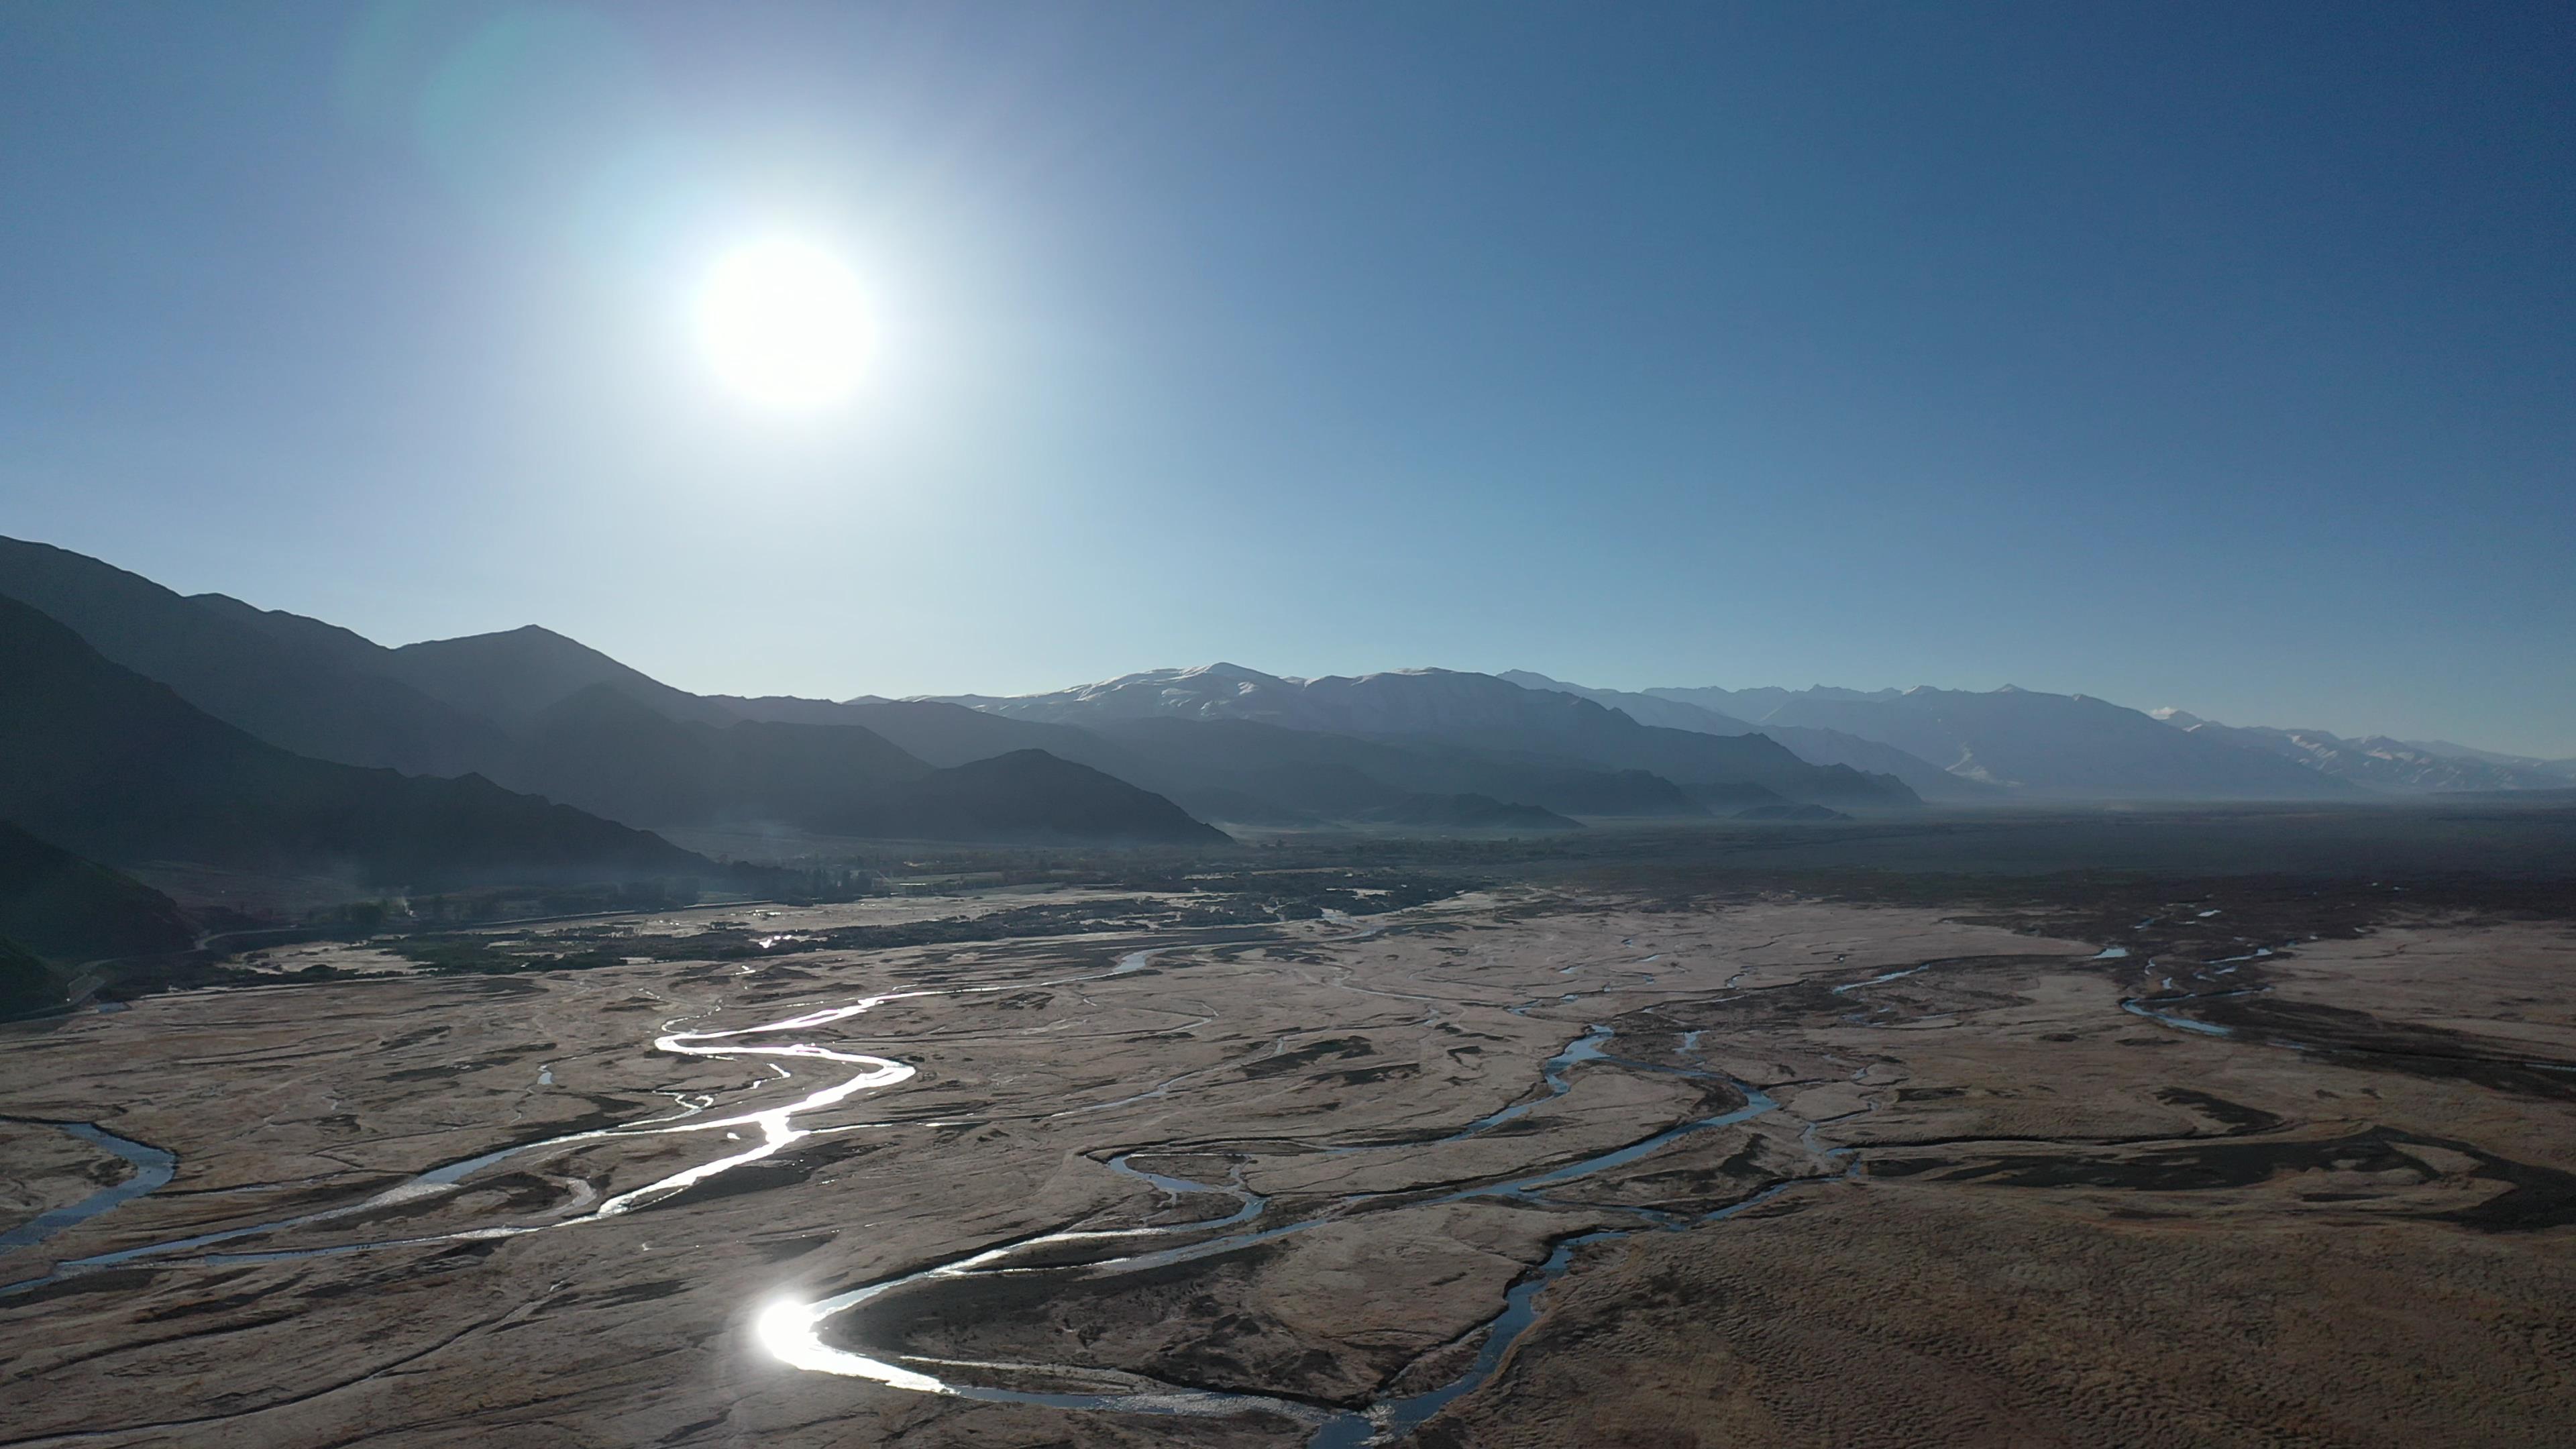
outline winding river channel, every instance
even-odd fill
[[[1779,1105],[1759,1088],[1711,1070],[1614,1056],[1612,1027],[1591,1023],[1540,1065],[1532,1092],[1445,1133],[1325,1148],[1340,1155],[1414,1151],[1484,1135],[1571,1091],[1579,1069],[1654,1073],[1704,1081],[1740,1105],[1659,1128],[1610,1149],[1488,1181],[1340,1195],[1292,1219],[1244,1184],[1241,1165],[1255,1154],[1216,1143],[1116,1153],[1103,1166],[1175,1200],[1200,1196],[1232,1204],[1227,1211],[1185,1224],[1037,1233],[811,1301],[779,1301],[757,1313],[753,1336],[768,1354],[797,1369],[870,1381],[891,1389],[985,1401],[1144,1414],[1217,1415],[1262,1412],[1309,1425],[1311,1446],[1346,1449],[1399,1436],[1490,1379],[1539,1317],[1538,1298],[1590,1244],[1724,1220],[1799,1184],[1832,1179],[1849,1150],[1820,1147],[1809,1123],[1804,1141],[1825,1172],[1773,1182],[1734,1204],[1699,1213],[1551,1200],[1551,1191],[1633,1164],[1681,1139],[1770,1115]],[[1090,1284],[1237,1252],[1366,1214],[1476,1201],[1509,1200],[1631,1220],[1567,1235],[1509,1287],[1468,1366],[1444,1382],[1345,1410],[1290,1397],[1171,1384],[1124,1371],[1079,1365],[959,1363],[921,1358],[867,1340],[863,1307],[985,1275]],[[674,1110],[633,1123],[566,1134],[445,1163],[349,1205],[63,1261],[44,1274],[0,1286],[0,1299],[79,1275],[157,1260],[203,1264],[264,1262],[552,1231],[636,1211],[819,1134],[868,1125],[812,1126],[806,1119],[913,1078],[916,1067],[892,1057],[842,1050],[813,1038],[891,1002],[1074,985],[1142,971],[1166,947],[1128,953],[1108,971],[1044,981],[890,991],[740,1029],[691,1031],[666,1022],[651,1045],[663,1054],[765,1062],[783,1079],[820,1068],[830,1081],[789,1102],[756,1110],[720,1111],[712,1096],[677,1095]],[[547,1217],[434,1234],[308,1247],[259,1247],[253,1239],[351,1218],[447,1192],[507,1159],[610,1138],[713,1133],[738,1140],[747,1128],[758,1135],[751,1145],[603,1199],[576,1181],[577,1196]],[[171,1154],[82,1124],[56,1124],[137,1164],[129,1181],[0,1236],[0,1251],[29,1245],[168,1183],[177,1165]],[[1137,1159],[1233,1160],[1224,1180],[1203,1181],[1151,1171]],[[1535,998],[1510,1009],[1518,1014],[1581,1000],[1581,992]],[[1899,970],[1835,988],[1847,994],[1910,974]],[[1695,1061],[1701,1032],[1677,1033],[1682,1058]],[[1182,1080],[1175,1077],[1117,1101],[1161,1095]],[[1065,1117],[1118,1104],[1105,1101],[1044,1114]]]

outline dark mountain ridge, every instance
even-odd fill
[[[949,701],[1024,720],[1085,726],[1112,735],[1147,721],[1188,722],[1238,721],[1385,743],[1472,751],[1489,762],[1611,772],[1642,771],[1661,777],[1685,796],[1708,787],[1762,787],[1780,798],[1881,807],[1911,807],[1921,802],[1902,782],[1837,766],[1812,766],[1772,740],[1756,735],[1732,737],[1643,725],[1616,709],[1567,693],[1529,689],[1491,675],[1433,669],[1302,680],[1270,676],[1229,663],[1187,669],[1151,671],[1045,695],[1010,698],[962,696]],[[1464,788],[1563,811],[1557,802],[1496,790]]]
[[[349,875],[369,884],[446,885],[486,880],[721,875],[715,865],[654,836],[506,790],[482,777],[424,778],[306,758],[269,744],[199,710],[170,689],[107,660],[66,626],[13,599],[0,601],[0,753],[11,765],[0,777],[0,816],[93,859],[119,863],[177,860]]]
[[[505,743],[498,727],[393,679],[352,667],[373,646],[352,633],[294,615],[269,614],[218,594],[187,599],[151,581],[79,554],[41,544],[0,538],[0,593],[66,625],[106,659],[171,688],[197,709],[288,751],[343,763],[394,768],[417,774],[461,774],[488,765]]]
[[[33,953],[68,966],[97,959],[183,952],[194,946],[195,931],[176,904],[166,896],[114,870],[62,850],[5,821],[0,821],[0,935]]]
[[[1759,722],[1830,728],[1895,746],[1959,774],[2038,797],[2076,799],[2353,799],[2354,787],[2274,756],[2176,730],[2140,712],[2087,696],[2049,694],[2006,687],[1988,694],[1917,687],[1892,696],[1848,698],[1818,693],[1792,697]]]
[[[432,697],[513,730],[579,692],[602,684],[671,718],[717,724],[729,723],[738,716],[724,704],[671,687],[588,646],[542,627],[531,625],[508,631],[411,644],[382,652],[377,669]]]
[[[1927,800],[1972,801],[2001,798],[2001,788],[1956,775],[1893,746],[1835,730],[1795,725],[1755,725],[1730,715],[1665,696],[1678,691],[1653,693],[1607,690],[1564,682],[1528,671],[1510,671],[1498,676],[1528,689],[1546,689],[1578,695],[1622,712],[1644,724],[1725,736],[1759,733],[1775,740],[1810,765],[1841,765],[1865,774],[1890,775]]]
[[[694,826],[766,822],[827,834],[927,840],[1218,844],[1227,838],[1163,798],[1086,766],[1034,749],[1014,750],[941,770],[860,725],[737,720],[723,726],[673,718],[610,683],[598,682],[557,703],[530,722],[522,752],[503,777],[510,783],[633,825]]]
[[[1164,802],[1063,759],[952,781],[928,780],[934,768],[865,728],[868,711],[821,700],[704,698],[668,686],[581,643],[538,626],[388,649],[336,625],[211,594],[188,598],[93,559],[42,545],[0,541],[0,596],[20,597],[87,639],[93,631],[115,643],[127,667],[256,738],[312,759],[453,778],[478,777],[638,825],[754,820],[798,822],[840,833],[892,832],[918,839],[1209,842],[1224,838]],[[1030,747],[1023,738],[941,750],[948,768]],[[1107,758],[1118,752],[1080,731],[1046,732],[1045,744],[1072,742]],[[995,789],[1005,779],[1031,790],[1020,819]],[[945,722],[975,728],[1005,723],[958,709]],[[1073,804],[1100,812],[1087,831]],[[656,722],[694,727],[699,733],[656,729]],[[941,821],[942,801],[962,813]],[[916,738],[939,734],[913,721]]]
[[[1123,720],[1104,731],[1157,787],[1186,802],[1199,802],[1218,815],[1245,819],[1247,804],[1278,817],[1310,816],[1321,820],[1432,819],[1448,812],[1484,813],[1471,797],[1567,816],[1699,816],[1707,812],[1677,786],[1652,774],[1494,760],[1474,750],[1418,742],[1377,740],[1269,725],[1249,720],[1164,718]]]
[[[2383,736],[2349,739],[2324,730],[2224,725],[2177,710],[2159,709],[2150,715],[2173,728],[2286,759],[2318,773],[2383,791],[2410,794],[2564,789],[2576,781],[2539,766],[2438,751]]]

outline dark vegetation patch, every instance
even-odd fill
[[[2438,1080],[2454,1080],[2493,1090],[2550,1101],[2576,1101],[2576,1064],[2543,1062],[2511,1044],[2427,1024],[2394,1022],[2363,1011],[2266,993],[2182,1002],[2167,1007],[2233,1029],[2248,1037],[2290,1040],[2331,1055],[2338,1064]]]
[[[661,1300],[685,1292],[692,1284],[686,1279],[665,1279],[623,1285],[595,1293],[558,1301],[563,1307],[578,1303],[586,1306],[625,1307]]]
[[[1285,1326],[1246,1305],[1251,1281],[1289,1249],[1287,1244],[1260,1244],[1231,1253],[1215,1263],[1187,1262],[1089,1280],[1076,1268],[936,1278],[892,1292],[870,1304],[869,1325],[875,1343],[899,1343],[903,1351],[938,1357],[1016,1357],[1020,1338],[1051,1344],[1070,1338],[1089,1343],[1121,1325],[1188,1324],[1189,1331],[1137,1367],[1158,1380],[1188,1387],[1262,1394],[1346,1408],[1360,1400],[1325,1396],[1317,1382],[1336,1375],[1338,1360],[1304,1344]],[[1396,1354],[1388,1354],[1387,1371],[1399,1366]]]
[[[803,1184],[826,1164],[810,1156],[784,1156],[738,1166],[693,1184],[669,1196],[650,1200],[646,1208],[680,1208]]]
[[[2196,1112],[2238,1133],[2253,1133],[2269,1131],[2282,1125],[2285,1119],[2275,1114],[2192,1089],[2169,1086],[2156,1094],[2160,1101]]]
[[[1918,1156],[1873,1150],[1868,1159],[1869,1176],[2015,1188],[2089,1188],[2154,1193],[2177,1193],[2254,1187],[2282,1173],[2331,1172],[2400,1176],[2419,1186],[2443,1176],[2405,1147],[2434,1146],[2473,1159],[2470,1178],[2506,1184],[2507,1190],[2468,1208],[2411,1215],[2491,1232],[2530,1231],[2576,1223],[2576,1173],[2499,1157],[2473,1144],[2376,1126],[2327,1140],[2222,1140],[2107,1152],[2073,1149],[2057,1153],[2021,1152],[1970,1157]],[[2380,1195],[2361,1190],[2324,1197],[2302,1194],[2312,1201],[2366,1200]]]
[[[1365,1085],[1420,1076],[1420,1068],[1414,1063],[1396,1063],[1378,1067],[1330,1073],[1331,1079],[1347,1085]]]
[[[596,969],[635,960],[724,962],[783,959],[805,954],[1042,939],[1069,935],[1264,926],[1320,917],[1328,910],[1359,918],[1440,900],[1471,887],[1470,881],[1386,872],[1317,869],[1161,876],[1127,882],[1129,888],[1188,893],[1180,900],[1135,896],[1093,896],[1010,907],[980,914],[812,931],[780,931],[729,918],[687,935],[643,935],[622,923],[558,927],[541,933],[473,931],[391,938],[378,944],[424,970],[446,974],[511,975],[532,972]],[[243,980],[326,979],[351,974],[319,966],[285,976],[238,973]]]
[[[152,1266],[108,1269],[60,1279],[31,1288],[20,1294],[0,1300],[13,1308],[91,1294],[125,1294],[135,1292],[150,1282],[161,1270]]]
[[[1324,1039],[1247,1065],[1242,1069],[1244,1077],[1257,1079],[1287,1074],[1328,1060],[1345,1059],[1375,1055],[1375,1047],[1366,1037],[1350,1036]]]

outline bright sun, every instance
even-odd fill
[[[848,399],[861,382],[870,342],[866,304],[856,277],[836,256],[806,242],[780,238],[746,245],[723,256],[710,272],[698,301],[699,337],[717,374],[729,388],[757,405],[787,411],[814,411]]]

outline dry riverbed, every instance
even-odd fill
[[[62,1122],[176,1154],[173,1180],[1,1256],[0,1443],[323,1445],[1359,1444],[1380,1431],[1438,1445],[2548,1443],[2576,1405],[2576,957],[2564,923],[2423,918],[2354,933],[2191,910],[2150,938],[2058,917],[1774,900],[1690,902],[1514,888],[1361,920],[1071,935],[476,976],[412,973],[157,996],[118,1013],[0,1029],[0,1231],[90,1200],[133,1169]],[[842,920],[745,919],[746,930],[819,936]]]

